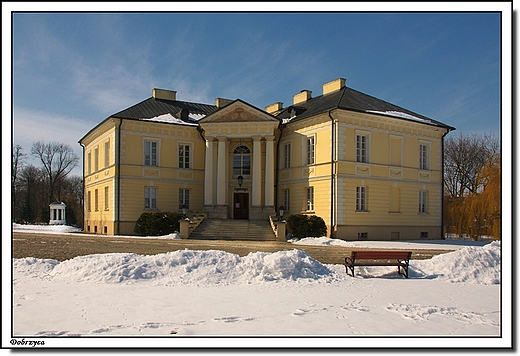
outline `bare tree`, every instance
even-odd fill
[[[17,202],[17,197],[19,189],[19,174],[25,162],[26,155],[22,151],[23,148],[19,145],[14,145],[12,148],[12,198],[11,196],[12,204],[12,215],[11,217],[14,222],[17,216],[16,212]]]
[[[491,161],[495,160],[500,157],[500,149],[499,140],[492,135],[480,135],[476,134],[468,135],[460,134],[459,136],[448,138],[445,142],[445,187],[449,196],[459,198],[464,196],[469,193],[476,193],[483,187],[485,178],[481,173],[482,169]]]
[[[21,170],[20,175],[20,182],[23,189],[21,192],[22,203],[18,220],[24,223],[32,223],[38,220],[42,221],[44,219],[48,218],[48,216],[42,216],[43,207],[48,208],[48,203],[44,202],[42,198],[42,195],[45,188],[45,184],[44,180],[46,174],[43,170],[32,165],[28,165]]]
[[[445,143],[445,209],[444,214],[446,224],[452,227],[457,235],[468,235],[477,240],[481,234],[488,234],[500,239],[500,225],[501,221],[500,196],[501,187],[500,182],[501,161],[500,140],[492,134],[477,135],[479,134],[465,135],[461,134],[457,137],[448,139]]]
[[[57,142],[46,143],[41,141],[33,143],[31,150],[31,154],[35,156],[40,160],[47,175],[49,186],[49,202],[55,201],[55,193],[62,179],[64,179],[77,165],[79,161],[79,157],[74,153],[72,148],[69,145]]]
[[[67,223],[70,225],[83,226],[83,220],[84,216],[83,211],[83,181],[82,177],[78,176],[70,176],[63,180],[63,187],[62,191],[63,197],[63,201],[67,204],[66,211]]]

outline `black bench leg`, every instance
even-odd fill
[[[350,275],[349,270],[350,269],[352,276],[353,278],[354,276],[354,266],[351,266],[345,265],[347,275]]]
[[[409,278],[408,273],[408,267],[404,267],[398,266],[398,272],[399,274],[404,276],[405,278]],[[401,273],[401,269],[402,267],[402,271]]]

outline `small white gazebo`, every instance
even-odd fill
[[[54,225],[62,224],[66,224],[66,219],[65,212],[66,204],[62,202],[54,202],[49,205],[50,207],[50,219],[49,224],[56,224]]]

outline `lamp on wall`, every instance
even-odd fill
[[[281,205],[278,210],[279,217],[279,221],[281,221],[282,220],[285,208],[283,205]]]
[[[242,175],[239,175],[237,178],[238,183],[239,187],[241,187],[243,183],[243,181],[244,179]]]

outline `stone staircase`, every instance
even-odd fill
[[[201,224],[196,227],[189,235],[189,239],[216,240],[238,240],[261,241],[275,241],[276,237],[268,220],[238,220],[228,219],[224,220],[220,219],[204,219]]]

